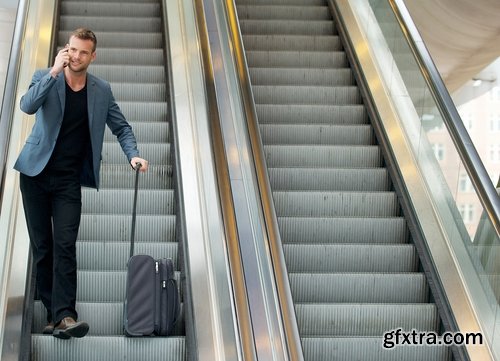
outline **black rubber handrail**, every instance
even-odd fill
[[[499,238],[500,236],[500,199],[494,186],[491,181],[482,161],[464,125],[453,101],[413,21],[403,0],[389,0],[389,3],[392,8],[397,20],[408,43],[414,55],[440,111],[447,128],[475,188],[480,200],[488,215]]]

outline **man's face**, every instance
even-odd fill
[[[70,60],[68,66],[71,71],[76,72],[85,72],[91,62],[93,62],[97,54],[93,50],[93,42],[89,40],[83,40],[72,36],[69,41],[68,48],[69,48],[68,52],[70,57]]]

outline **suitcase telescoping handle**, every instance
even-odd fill
[[[131,231],[130,254],[130,257],[132,257],[134,253],[135,230],[136,222],[136,218],[138,187],[139,171],[142,165],[141,163],[136,163],[135,169],[136,173],[135,178],[134,195],[133,204],[132,218]]]

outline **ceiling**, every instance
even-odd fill
[[[490,81],[490,85],[499,84],[498,77],[500,69],[491,71],[491,67],[485,73],[477,75],[500,56],[500,0],[404,0],[413,19],[450,93],[454,93],[473,79],[478,77],[485,81]]]

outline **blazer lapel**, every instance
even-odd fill
[[[87,104],[88,110],[89,128],[91,136],[92,136],[92,129],[94,114],[94,108],[96,97],[96,83],[91,74],[87,73]]]
[[[65,106],[66,84],[64,76],[64,72],[57,78],[57,82],[56,84],[59,97],[61,105],[61,114],[63,118],[64,116]]]

